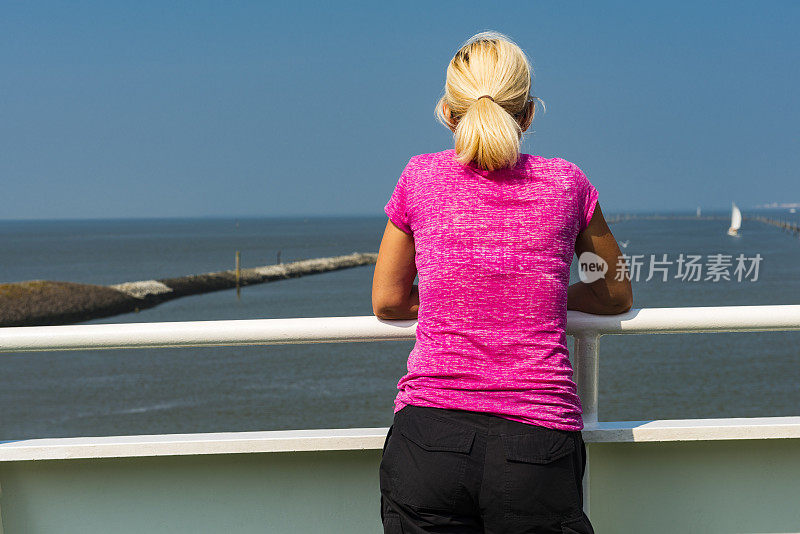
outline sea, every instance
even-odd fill
[[[61,437],[390,426],[397,386],[414,340],[367,343],[10,353],[0,353],[0,440]],[[387,219],[376,217],[227,218],[0,221],[0,282],[55,280],[104,285],[232,269],[237,250],[245,267],[377,250]],[[800,415],[800,332],[608,335],[600,339],[599,418],[605,421]],[[746,210],[740,237],[726,236],[730,213],[664,213],[654,218],[630,217],[611,224],[612,231],[639,272],[631,271],[635,308],[800,304],[800,238],[746,217],[758,215],[799,222],[798,214],[775,210]],[[94,320],[86,323],[123,323],[350,316],[371,315],[371,285],[374,266],[365,266],[242,288],[188,297],[134,313]],[[578,281],[577,261],[573,261],[572,280]]]

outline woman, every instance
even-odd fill
[[[603,217],[597,191],[577,166],[565,160],[519,153],[521,135],[529,127],[535,111],[529,62],[520,48],[500,33],[481,33],[467,40],[447,67],[445,91],[435,110],[440,120],[454,132],[455,149],[411,157],[384,209],[389,217],[376,263],[372,296],[374,314],[384,320],[417,319],[416,343],[408,359],[408,373],[399,380],[392,425],[386,440],[380,468],[381,514],[385,533],[447,532],[458,533],[593,532],[582,508],[582,480],[585,462],[580,401],[573,381],[565,333],[567,308],[598,314],[625,313],[632,305],[631,285],[626,276],[615,276],[620,250]],[[609,273],[598,281],[569,285],[569,270],[574,253],[593,252],[609,264]]]

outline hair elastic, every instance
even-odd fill
[[[488,95],[482,95],[477,98],[476,101],[482,98],[488,98],[494,102],[496,102],[495,101],[492,96]]]

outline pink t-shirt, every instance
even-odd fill
[[[573,379],[566,340],[567,290],[576,237],[589,223],[599,194],[579,168],[566,160],[522,154],[515,167],[492,172],[456,162],[453,150],[411,157],[384,209],[391,222],[414,237],[420,300],[415,346],[408,357],[407,373],[398,381],[395,413],[407,404],[484,412],[521,422],[565,430],[582,430],[581,406]]]

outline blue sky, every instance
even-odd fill
[[[336,2],[138,2],[4,2],[0,10],[0,177],[4,196],[1,219],[132,217],[332,215],[380,215],[405,163],[412,155],[452,148],[452,135],[433,119],[433,107],[442,90],[446,65],[461,42],[478,31],[491,29],[507,33],[527,51],[535,69],[534,92],[546,102],[547,112],[537,117],[523,150],[576,162],[599,190],[604,212],[658,211],[726,208],[734,200],[745,209],[769,201],[800,202],[800,107],[796,88],[800,85],[800,2]]]

